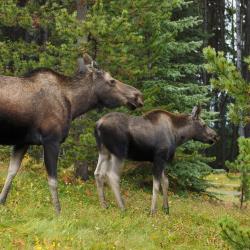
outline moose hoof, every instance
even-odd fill
[[[6,200],[6,199],[0,197],[0,204],[3,205],[5,204]]]
[[[163,212],[164,210],[165,214],[169,215],[169,207],[163,207]]]
[[[0,205],[5,205],[5,200],[0,200]]]
[[[126,212],[126,208],[125,207],[121,207],[120,210],[123,214],[124,213]]]
[[[101,207],[104,209],[107,209],[108,208],[108,204],[106,202],[102,202],[104,203],[101,203]]]
[[[55,212],[58,217],[61,213],[61,208],[56,208],[55,211]]]
[[[155,209],[150,211],[150,215],[153,216],[156,214],[157,210]]]

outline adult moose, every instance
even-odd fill
[[[163,208],[168,214],[169,210],[167,191],[168,193],[168,179],[164,172],[164,168],[167,162],[173,158],[176,148],[183,143],[191,139],[211,144],[217,141],[218,138],[216,132],[207,126],[199,117],[201,110],[199,107],[194,107],[191,115],[181,114],[175,114],[161,110],[155,110],[148,113],[143,116],[129,116],[125,114],[115,112],[105,115],[97,122],[95,130],[95,135],[99,150],[99,157],[97,166],[95,172],[96,181],[99,198],[102,206],[106,208],[106,203],[104,193],[104,180],[107,175],[111,187],[113,191],[119,207],[124,210],[124,203],[120,193],[120,176],[122,168],[122,163],[125,158],[138,161],[149,161],[153,163],[153,192],[151,210],[152,214],[156,212],[157,194],[161,184],[163,192]]]
[[[5,203],[13,179],[17,173],[23,158],[30,144],[31,145],[42,145],[44,149],[44,159],[46,168],[48,175],[48,182],[53,202],[56,212],[60,213],[60,206],[57,188],[57,163],[60,144],[64,141],[67,136],[72,120],[92,109],[100,107],[114,108],[125,104],[131,108],[135,108],[143,104],[141,92],[133,87],[125,84],[111,77],[109,73],[95,69],[89,56],[85,54],[83,71],[78,73],[75,77],[66,77],[49,69],[39,69],[32,72],[23,77],[16,77],[0,76],[0,144],[7,145],[14,145],[7,176],[4,186],[0,195],[0,203]]]

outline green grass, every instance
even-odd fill
[[[207,177],[207,180],[215,186],[209,188],[208,191],[215,193],[218,198],[225,201],[229,202],[233,202],[235,204],[239,203],[239,196],[240,178],[239,174],[231,173],[226,173],[228,174],[222,173],[218,173],[220,174],[212,174]]]
[[[149,211],[151,200],[151,191],[130,184],[131,180],[127,179],[123,180],[122,188],[127,207],[127,211],[123,213],[119,211],[115,204],[113,196],[107,188],[107,197],[111,206],[105,210],[100,208],[93,179],[85,183],[78,182],[74,184],[65,185],[61,178],[59,190],[62,208],[61,216],[56,216],[52,207],[44,171],[38,168],[31,170],[25,168],[20,172],[15,181],[5,206],[0,206],[0,243],[1,249],[115,249],[172,249],[176,250],[187,249],[228,249],[220,236],[218,221],[222,216],[229,215],[239,221],[242,225],[250,226],[250,210],[241,211],[229,203],[221,203],[209,201],[208,197],[198,197],[190,195],[184,198],[170,193],[170,216],[165,215],[160,209],[154,217],[149,216]],[[6,167],[1,167],[0,174],[0,185],[2,186],[6,173]],[[161,196],[158,203],[161,208]]]

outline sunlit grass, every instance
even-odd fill
[[[28,170],[24,169],[17,177],[5,206],[0,206],[0,249],[130,249],[227,249],[226,245],[219,236],[220,230],[218,226],[218,219],[225,215],[231,215],[243,225],[250,225],[250,210],[241,211],[232,205],[209,201],[208,197],[191,196],[183,198],[170,193],[170,216],[165,215],[161,209],[161,199],[159,199],[159,211],[155,217],[148,216],[151,200],[151,192],[146,191],[134,185],[130,185],[130,179],[124,179],[122,188],[128,211],[121,213],[117,208],[110,190],[106,189],[110,207],[106,210],[100,208],[93,179],[85,183],[77,182],[73,185],[60,182],[60,197],[62,205],[62,213],[59,217],[55,215],[50,199],[45,173],[39,169]],[[0,176],[0,185],[2,186],[6,173],[6,168],[1,167]]]
[[[240,178],[239,174],[233,173],[221,173],[217,174],[212,174],[207,177],[207,181],[208,180],[215,186],[210,188],[207,190],[215,193],[218,198],[223,200],[232,202],[235,204],[239,203],[239,196]]]

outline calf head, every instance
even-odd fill
[[[213,129],[209,128],[206,124],[200,117],[201,110],[200,106],[195,106],[192,111],[191,118],[192,127],[193,135],[192,139],[206,143],[212,144],[218,141],[219,138],[217,134]]]

